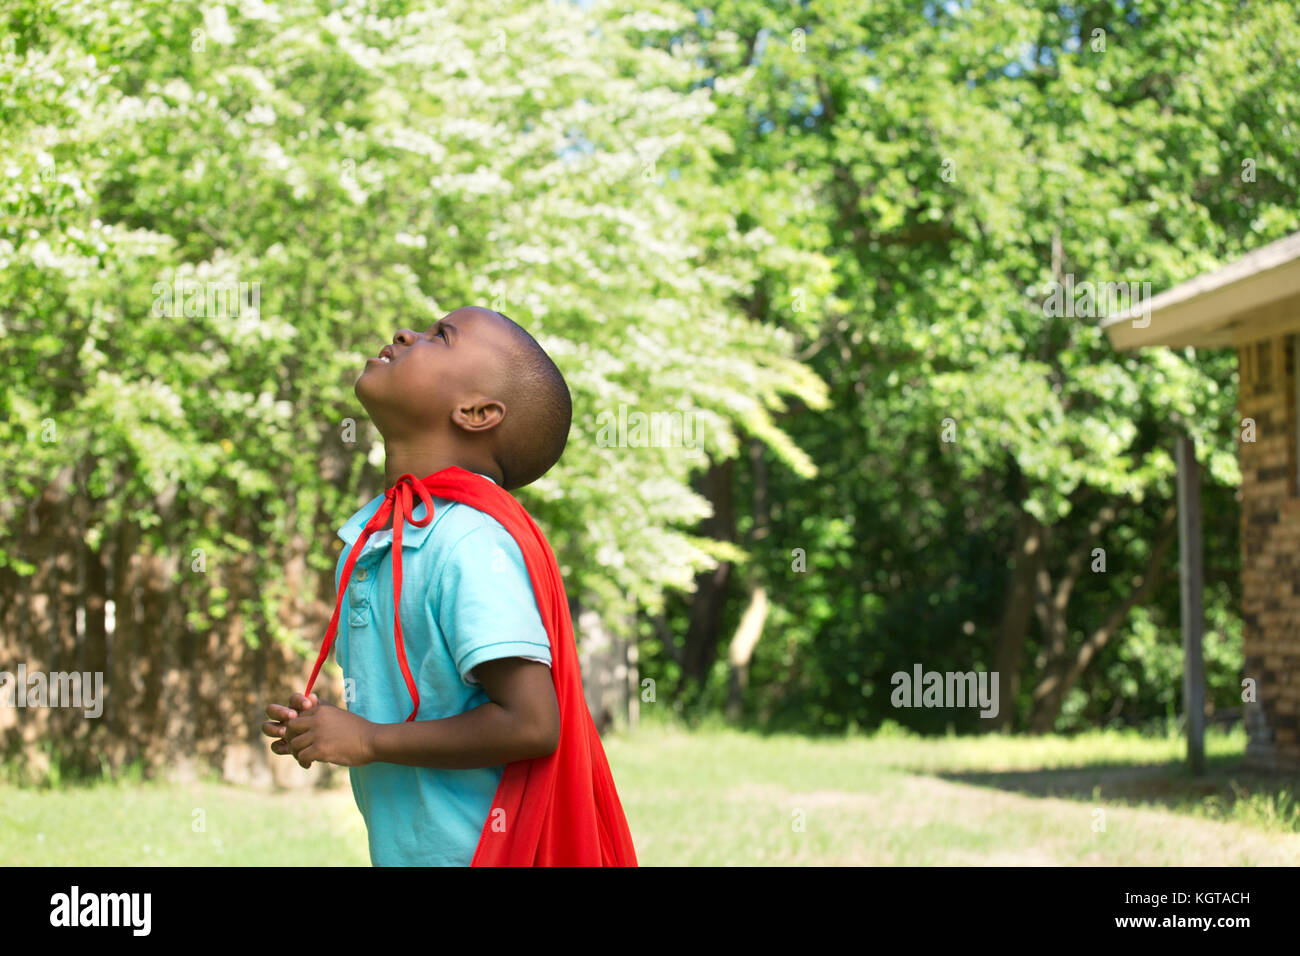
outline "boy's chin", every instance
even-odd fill
[[[363,372],[354,385],[354,393],[372,419],[382,418],[384,411],[390,403],[384,400],[383,391],[375,376]]]
[[[388,371],[387,367],[375,362],[368,362],[354,383],[354,390],[359,398],[367,395],[372,396],[379,394],[383,389],[382,381],[384,372]]]

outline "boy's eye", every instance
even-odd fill
[[[449,341],[446,335],[445,330],[440,328],[436,334],[443,337],[445,341]]]

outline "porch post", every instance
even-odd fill
[[[1204,622],[1203,607],[1203,560],[1200,485],[1200,466],[1196,458],[1194,441],[1185,433],[1180,433],[1176,446],[1178,511],[1180,555],[1181,624],[1184,654],[1184,704],[1187,718],[1188,763],[1193,774],[1198,775],[1204,772],[1204,699],[1205,693],[1202,640]]]

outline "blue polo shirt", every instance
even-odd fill
[[[467,505],[434,496],[435,519],[423,529],[407,523],[403,529],[401,620],[406,657],[421,700],[416,720],[442,719],[470,710],[490,700],[471,671],[478,663],[515,656],[551,664],[550,646],[519,546],[496,519]],[[373,866],[469,866],[506,765],[468,769],[436,769],[374,763],[349,769],[353,794],[366,825]],[[355,564],[339,621],[334,654],[343,671],[348,710],[376,723],[401,723],[411,712],[412,702],[396,656],[393,626],[392,532],[374,533]],[[352,516],[337,533],[345,543],[336,568],[336,593],[349,550],[384,499],[381,494]],[[417,500],[413,512],[416,520],[425,517],[425,506]]]

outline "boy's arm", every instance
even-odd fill
[[[473,672],[490,700],[472,710],[446,718],[389,724],[370,724],[371,761],[444,769],[463,769],[495,766],[551,754],[558,744],[560,723],[558,707],[550,668],[543,663],[516,658],[500,658],[479,663]]]

